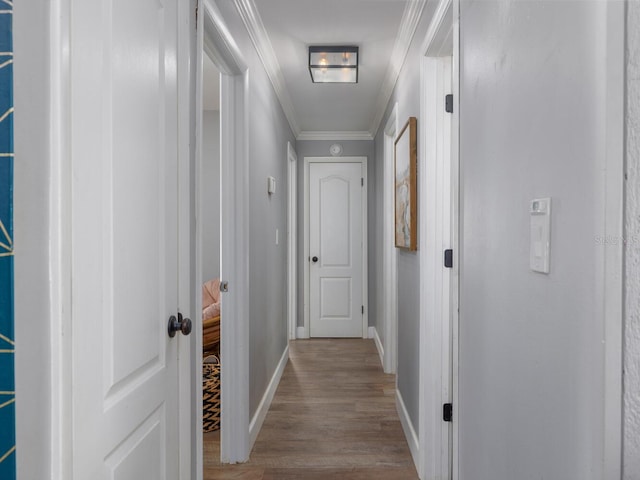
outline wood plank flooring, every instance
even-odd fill
[[[334,479],[347,480],[409,480],[418,479],[395,407],[395,376],[383,374],[376,348],[372,340],[352,339],[313,339],[292,341],[290,345],[290,358],[271,406],[248,462],[242,465],[219,465],[219,433],[205,434],[204,451],[204,480],[291,480],[295,479],[316,480]]]

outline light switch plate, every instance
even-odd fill
[[[274,194],[276,190],[276,179],[272,176],[268,176],[267,178],[268,194]]]
[[[539,198],[531,200],[530,207],[530,267],[532,271],[548,274],[550,270],[550,244],[551,206],[551,198]]]

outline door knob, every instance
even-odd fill
[[[171,316],[169,320],[168,327],[168,333],[169,337],[173,338],[176,334],[179,330],[185,336],[190,334],[192,330],[192,321],[188,318],[183,318],[182,314],[178,312],[178,318]]]
[[[319,257],[315,256],[313,257],[312,258],[312,262],[314,263],[318,262],[318,258]]]

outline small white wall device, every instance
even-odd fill
[[[551,213],[551,198],[539,198],[531,201],[530,208],[530,267],[532,271],[548,274],[550,265],[550,235]]]
[[[276,179],[272,176],[268,176],[267,179],[267,190],[269,195],[274,194],[276,190]]]

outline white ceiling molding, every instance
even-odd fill
[[[403,65],[424,8],[428,0],[409,0],[405,8],[387,72],[377,97],[377,103],[376,114],[369,129],[370,135],[375,137]]]
[[[356,140],[360,141],[365,140],[373,140],[373,137],[370,132],[366,131],[303,131],[295,138],[300,141],[330,140],[329,141],[339,140],[343,141]]]
[[[301,133],[296,119],[292,101],[287,91],[286,83],[274,50],[257,8],[253,0],[234,0],[237,9],[248,31],[250,37],[260,57],[282,107],[285,115],[293,132],[296,137]]]

